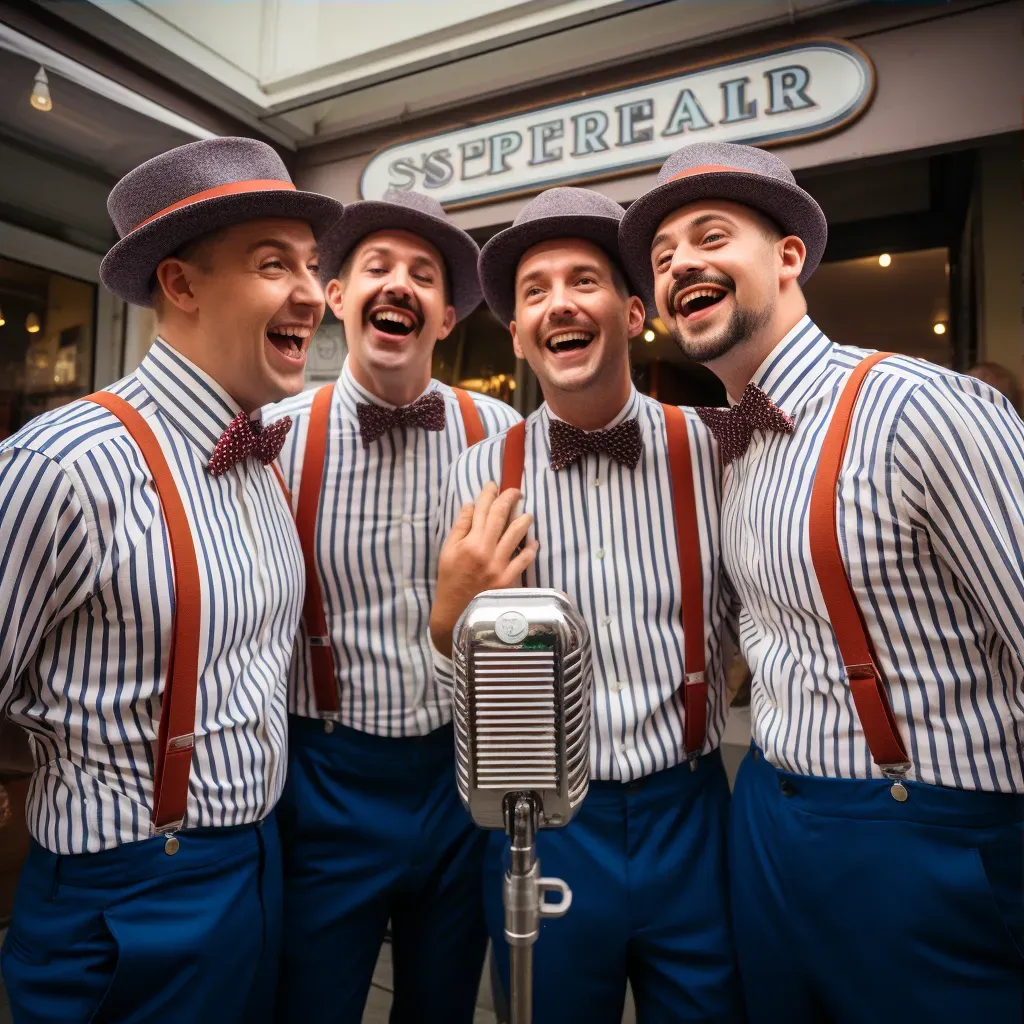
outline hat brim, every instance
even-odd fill
[[[325,242],[321,256],[321,279],[324,284],[337,276],[345,259],[362,239],[379,231],[390,230],[406,230],[423,238],[438,250],[445,261],[452,304],[455,308],[457,321],[464,319],[480,304],[482,296],[477,275],[478,248],[471,238],[454,225],[429,214],[385,201],[365,200],[347,206],[344,218]]]
[[[103,283],[111,292],[126,301],[141,306],[151,306],[154,275],[160,262],[191,241],[217,230],[252,220],[272,218],[294,219],[308,223],[318,241],[341,219],[344,208],[342,203],[330,197],[305,191],[274,190],[240,193],[203,200],[168,213],[129,233],[111,248],[101,263],[100,276]]]
[[[651,245],[660,224],[672,212],[695,201],[709,199],[733,201],[750,207],[770,217],[786,234],[800,237],[806,248],[806,257],[799,281],[802,285],[816,269],[824,253],[827,239],[827,224],[824,214],[814,199],[798,186],[749,172],[716,171],[691,175],[660,185],[636,200],[628,207],[619,227],[619,249],[627,268],[641,290],[641,296],[652,312],[656,310],[654,303],[654,280],[651,262]]]
[[[592,242],[602,248],[629,281],[620,258],[618,246],[618,221],[610,217],[568,214],[564,216],[545,217],[507,228],[493,236],[480,251],[479,274],[484,296],[493,313],[506,325],[515,317],[515,280],[518,267],[523,255],[532,247],[546,241],[562,238],[578,238]]]

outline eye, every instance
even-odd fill
[[[433,276],[427,273],[414,274],[416,280],[428,286],[433,284]]]
[[[284,264],[280,259],[272,258],[263,262],[260,269],[284,269]]]
[[[702,239],[702,244],[710,244],[716,241],[724,239],[726,237],[724,233],[716,231],[711,231]]]
[[[580,285],[594,285],[598,282],[592,277],[588,276],[584,276],[580,277],[577,283]]]

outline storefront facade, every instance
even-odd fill
[[[806,289],[811,314],[836,341],[905,352],[962,370],[983,359],[1001,362],[1019,374],[1024,367],[1021,340],[1021,96],[1024,84],[1019,45],[1024,3],[859,6],[800,23],[798,32],[779,28],[665,54],[638,66],[624,53],[620,66],[523,91],[514,101],[451,108],[402,127],[299,151],[298,183],[348,200],[379,197],[386,188],[415,188],[434,195],[481,242],[509,223],[529,195],[556,184],[585,184],[626,205],[654,184],[657,167],[669,152],[688,141],[710,139],[772,146],[824,208],[831,228],[825,261]],[[538,399],[528,374],[515,363],[504,327],[479,310],[438,352],[437,369],[442,378],[488,389],[528,410]],[[638,386],[669,401],[713,398],[714,384],[684,362],[656,321],[632,346]]]

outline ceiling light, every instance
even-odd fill
[[[4,326],[5,322],[5,320],[3,316],[2,310],[0,310],[0,327]]]
[[[878,258],[878,262],[880,266],[884,268],[889,266],[892,261],[891,255],[887,253],[882,253]]]
[[[655,341],[656,335],[652,329],[647,329],[644,334],[644,339],[647,343],[651,343]]]
[[[943,322],[934,323],[933,330],[936,335],[943,335],[946,331],[946,326]]]
[[[45,70],[41,65],[35,76],[34,82],[35,82],[30,99],[31,105],[36,109],[42,111],[50,111],[53,105],[48,83],[48,78]]]
[[[41,326],[39,318],[36,313],[32,312],[28,314],[25,323],[25,327],[27,332],[32,334],[37,333],[41,330]]]

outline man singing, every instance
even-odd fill
[[[138,370],[107,390],[36,419],[0,446],[0,624],[0,709],[28,732],[37,765],[27,800],[32,845],[21,874],[13,920],[3,948],[2,970],[15,1021],[84,1024],[90,1021],[269,1021],[280,940],[281,865],[274,811],[286,775],[286,681],[303,599],[302,555],[283,488],[272,469],[288,423],[264,429],[258,409],[302,389],[306,348],[323,315],[316,240],[342,216],[335,200],[296,190],[275,151],[253,140],[221,138],[176,148],[136,168],[114,187],[107,205],[121,238],[102,261],[102,282],[121,299],[154,307],[160,335]]]
[[[431,622],[439,675],[450,681],[452,628],[470,600],[485,589],[515,585],[524,569],[526,584],[565,591],[586,619],[594,645],[594,711],[590,790],[580,811],[568,827],[538,834],[538,854],[545,871],[566,879],[573,891],[573,909],[565,919],[543,925],[535,957],[535,1020],[619,1024],[628,978],[642,1021],[734,1022],[742,1018],[727,905],[726,834],[729,794],[718,748],[726,716],[723,644],[728,603],[718,580],[719,463],[716,443],[696,415],[643,397],[631,385],[628,343],[644,329],[644,309],[621,272],[616,239],[622,208],[594,191],[556,187],[528,203],[513,226],[490,239],[480,257],[481,278],[488,304],[510,328],[517,357],[526,359],[539,379],[546,402],[526,421],[458,457],[443,502],[444,526],[452,528],[439,560],[437,592]],[[488,923],[506,989],[509,966],[503,935],[502,888],[504,836],[494,832],[484,875]],[[505,525],[520,494],[525,512]]]
[[[619,237],[627,266],[686,354],[708,365],[723,381],[735,406],[701,413],[720,441],[725,464],[721,556],[743,608],[738,633],[753,676],[751,706],[754,745],[737,778],[731,833],[732,908],[747,1002],[753,1022],[984,1021],[988,1024],[1019,1024],[1024,1000],[1024,425],[1003,397],[983,383],[921,361],[833,344],[809,318],[801,287],[821,260],[826,238],[825,216],[779,158],[751,147],[696,143],[668,158],[656,188],[629,207]]]
[[[281,1022],[358,1024],[386,929],[391,921],[394,976],[392,1022],[472,1022],[486,942],[479,882],[484,836],[474,828],[456,793],[449,705],[434,678],[427,634],[439,545],[435,538],[442,485],[452,460],[470,444],[519,420],[513,409],[495,399],[452,389],[431,378],[432,350],[480,302],[475,241],[449,221],[437,202],[413,192],[391,192],[383,200],[354,203],[326,244],[322,264],[328,302],[343,324],[349,353],[338,382],[278,407],[297,421],[280,458],[294,501],[307,569],[306,633],[291,674],[289,780],[281,810],[285,865],[285,933],[279,1012]]]

